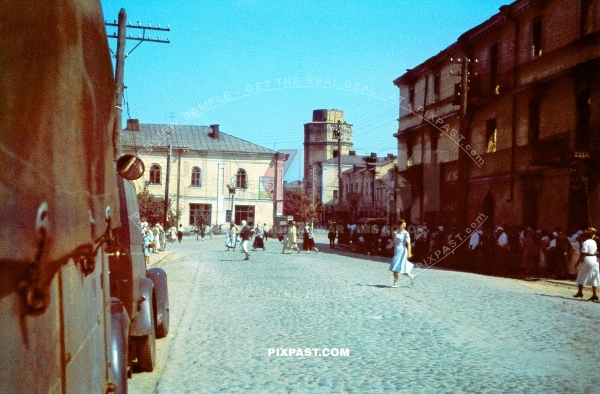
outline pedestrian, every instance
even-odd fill
[[[308,232],[308,224],[306,224],[303,228],[302,236],[303,242],[303,250],[308,252],[310,251],[309,247]]]
[[[262,231],[264,239],[264,242],[267,242],[268,238],[268,234],[269,228],[267,224],[265,223],[263,223]]]
[[[179,228],[177,234],[177,238],[179,243],[181,243],[183,236],[184,233],[183,228],[181,223],[179,226]]]
[[[144,245],[144,253],[146,265],[150,263],[150,257],[151,257],[153,253],[154,243],[154,238],[152,233],[150,229],[146,227],[145,232],[143,239]]]
[[[296,249],[299,255],[300,251],[297,244],[297,230],[296,225],[294,221],[291,221],[289,224],[288,235],[287,233],[287,238],[284,242],[283,248],[281,253],[284,254],[286,248],[291,249]]]
[[[578,291],[573,297],[579,298],[583,298],[583,286],[591,286],[593,294],[589,301],[598,301],[597,288],[600,283],[600,270],[598,260],[596,256],[597,249],[597,245],[593,238],[593,233],[591,229],[584,231],[582,239],[584,240],[581,250],[580,256],[576,264],[578,271],[576,282],[578,286]]]
[[[307,246],[307,254],[309,254],[311,250],[313,250],[314,249],[318,254],[318,250],[315,245],[314,236],[314,230],[313,226],[307,225],[305,228],[305,233],[307,234],[306,238]]]
[[[160,232],[159,225],[160,224],[156,223],[153,229],[153,235],[154,241],[153,241],[155,246],[153,250],[154,253],[158,254],[160,252],[158,251],[161,247],[160,242]]]
[[[243,227],[240,232],[242,250],[245,254],[245,259],[243,260],[249,260],[248,243],[251,236],[251,230],[246,221],[244,220],[243,219],[241,223]]]
[[[329,228],[328,236],[330,248],[333,249],[334,249],[335,245],[336,233],[335,225],[331,224]]]
[[[177,237],[177,230],[175,226],[172,226],[169,231],[169,236],[171,243],[174,243]]]
[[[227,239],[225,245],[227,247],[227,251],[234,250],[235,252],[237,237],[237,229],[233,221],[230,222],[230,227],[227,231]]]
[[[199,229],[200,231],[200,236],[202,240],[203,242],[205,238],[205,224],[203,219],[200,219]]]
[[[398,230],[394,231],[392,235],[394,246],[394,256],[391,261],[389,269],[393,274],[393,283],[391,287],[396,288],[398,287],[398,273],[407,276],[411,279],[411,284],[413,284],[415,276],[410,273],[414,265],[407,260],[412,257],[411,248],[410,236],[406,229],[406,221],[401,220],[398,226]]]
[[[257,248],[262,248],[265,252],[266,250],[264,242],[264,233],[259,223],[255,228],[255,234],[254,241],[252,247],[252,251],[256,251]]]

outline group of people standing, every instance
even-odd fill
[[[227,238],[225,243],[226,251],[235,250],[239,237],[241,244],[241,249],[245,254],[245,260],[249,260],[250,255],[248,249],[249,241],[253,238],[252,250],[256,251],[258,247],[266,251],[265,243],[266,243],[268,236],[269,228],[265,222],[263,225],[258,224],[252,228],[247,224],[246,220],[242,220],[240,229],[239,230],[233,221],[230,222],[229,228],[226,233]]]
[[[167,241],[174,243],[176,238],[180,243],[183,237],[183,228],[181,224],[178,230],[174,225],[167,231],[165,231],[160,223],[156,223],[154,227],[150,227],[147,222],[143,221],[141,223],[141,227],[143,238],[143,243],[145,260],[148,265],[150,262],[150,258],[153,254],[157,254],[166,249]]]

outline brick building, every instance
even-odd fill
[[[463,34],[455,43],[393,81],[401,95],[398,139],[398,175],[409,183],[411,199],[400,208],[404,217],[415,223],[442,223],[466,225],[483,213],[488,217],[486,224],[525,225],[548,230],[556,226],[571,229],[600,224],[600,52],[600,0],[518,0],[506,6],[488,20]]]

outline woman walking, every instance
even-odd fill
[[[576,281],[578,285],[578,292],[573,297],[579,298],[583,298],[583,286],[591,286],[593,294],[589,301],[598,301],[597,288],[600,282],[600,273],[599,264],[596,255],[597,245],[593,238],[593,231],[587,229],[583,234],[583,241],[580,256],[575,266],[578,270]]]
[[[300,251],[297,244],[297,232],[296,225],[294,221],[290,221],[289,231],[287,237],[287,242],[284,242],[284,245],[281,253],[284,254],[286,248],[291,249],[296,249],[299,255]]]
[[[143,238],[144,246],[144,253],[146,265],[150,263],[150,257],[151,257],[153,253],[154,244],[154,238],[152,233],[150,229],[146,227],[145,233]]]
[[[266,250],[264,242],[264,234],[260,225],[259,224],[255,226],[254,232],[255,230],[255,236],[252,248],[253,251],[256,251],[257,248],[262,248],[264,252]]]
[[[306,238],[304,242],[306,242],[305,250],[307,250],[307,254],[309,254],[311,250],[315,249],[314,250],[318,253],[318,249],[315,247],[314,234],[313,227],[309,225],[305,225],[305,230]]]
[[[233,221],[231,222],[230,223],[230,227],[227,231],[227,238],[225,246],[227,247],[226,251],[235,250],[236,246],[237,236],[237,230],[235,225]]]
[[[393,232],[392,237],[394,248],[394,256],[392,259],[389,269],[393,274],[393,283],[392,288],[398,288],[398,273],[407,276],[411,279],[411,284],[413,284],[415,276],[410,273],[414,265],[407,259],[412,257],[411,248],[410,236],[406,229],[406,221],[401,220],[398,226],[398,230]]]

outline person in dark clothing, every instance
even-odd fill
[[[180,224],[177,234],[178,242],[181,243],[183,236],[183,229],[182,224]]]
[[[243,225],[242,229],[240,233],[240,236],[242,240],[242,249],[246,256],[244,260],[249,260],[248,244],[251,236],[251,230],[249,226],[247,225],[245,220],[242,220],[242,225]]]

